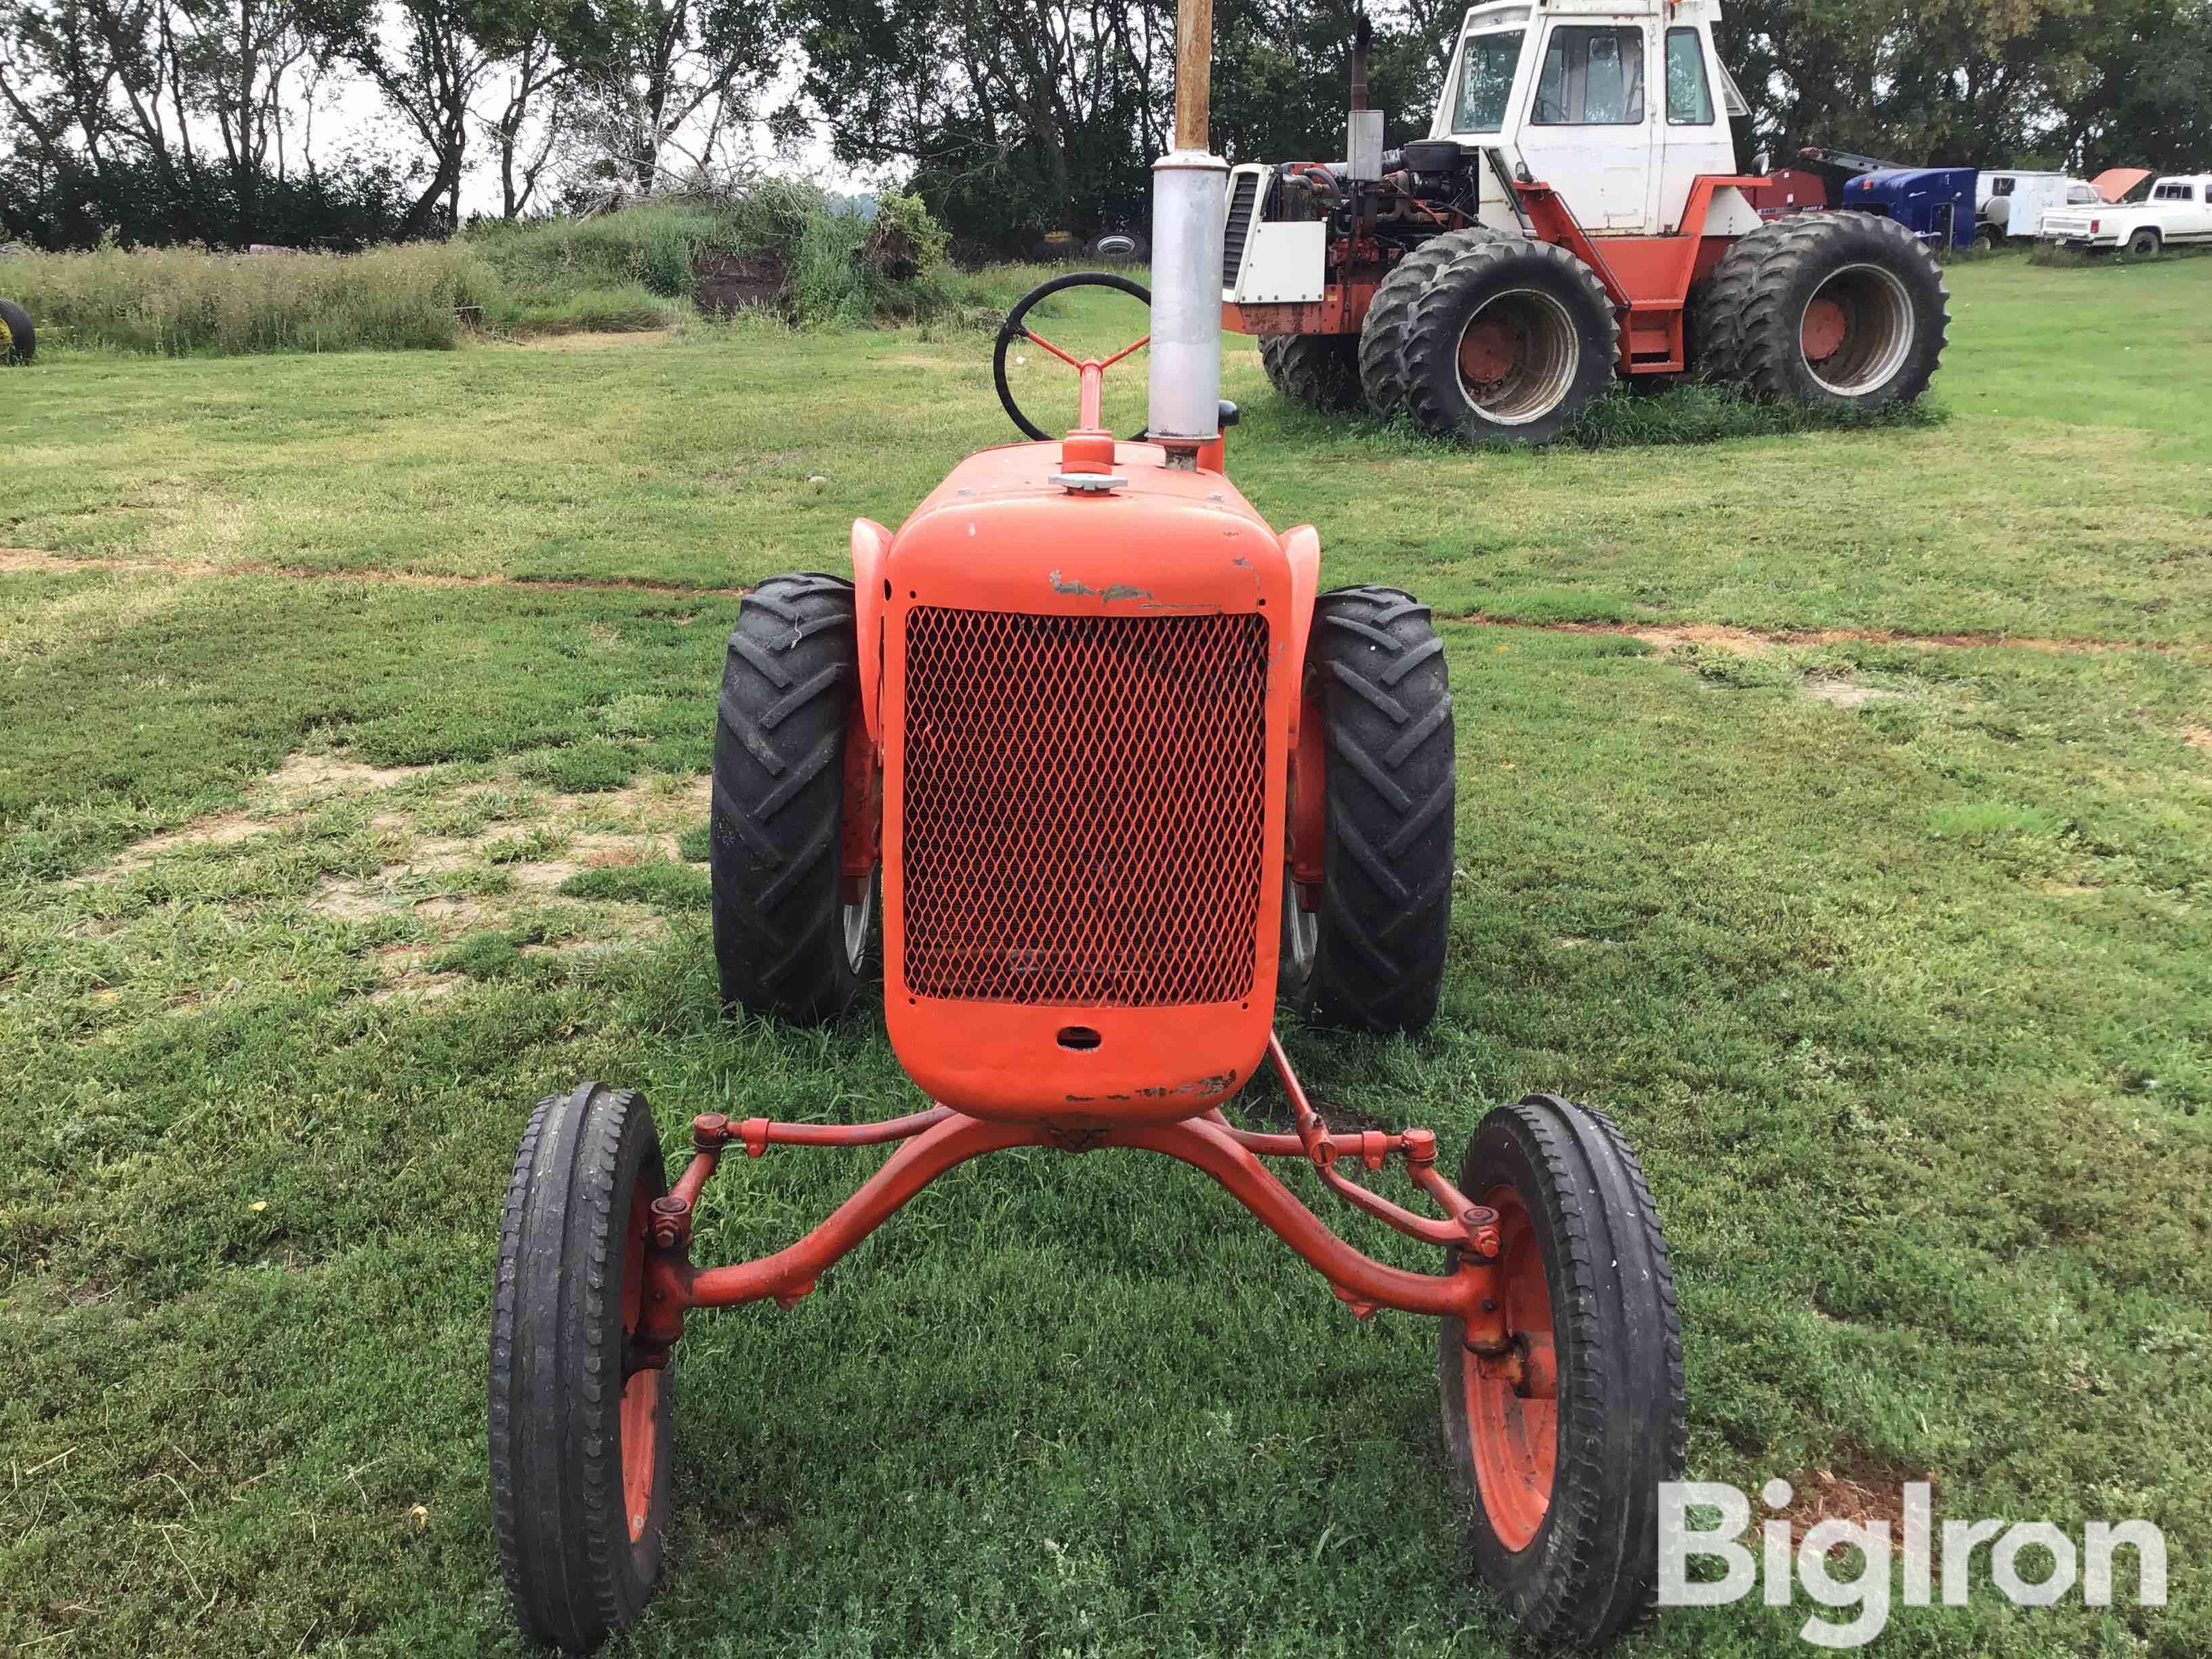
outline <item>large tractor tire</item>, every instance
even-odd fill
[[[35,331],[28,314],[13,301],[0,299],[0,365],[27,363],[32,361],[35,349]]]
[[[744,598],[729,642],[714,749],[710,865],[714,941],[723,1005],[806,1025],[832,1021],[853,1006],[870,964],[875,889],[872,880],[851,891],[842,859],[846,750],[858,737],[859,672],[854,592],[849,581],[819,574],[771,577]]]
[[[1618,327],[1609,300],[1593,273],[1566,249],[1542,242],[1501,237],[1480,243],[1452,258],[1431,281],[1417,302],[1399,352],[1399,377],[1405,387],[1406,410],[1417,426],[1431,435],[1522,445],[1548,443],[1606,392],[1614,376],[1618,358]]]
[[[1358,353],[1360,380],[1370,409],[1385,419],[1395,415],[1405,404],[1401,355],[1418,307],[1431,282],[1455,258],[1489,241],[1508,240],[1504,234],[1478,227],[1437,236],[1404,258],[1379,285],[1364,320]]]
[[[1940,362],[1948,323],[1947,288],[1934,257],[1908,229],[1879,215],[1845,210],[1769,222],[1735,241],[1696,300],[1692,325],[1700,377],[1735,384],[1757,398],[1841,410],[1863,410],[1915,400],[1925,391]]]
[[[1308,910],[1287,874],[1279,995],[1316,1023],[1370,1032],[1419,1032],[1433,1021],[1442,988],[1454,872],[1455,754],[1451,702],[1443,647],[1426,607],[1398,589],[1362,586],[1325,592],[1316,600],[1304,672],[1304,696],[1322,715],[1324,776],[1297,778],[1297,787],[1322,789],[1322,876],[1316,908]]]
[[[1321,410],[1340,411],[1358,407],[1362,398],[1358,362],[1358,342],[1349,335],[1265,336],[1260,341],[1260,356],[1270,383],[1279,396]]]

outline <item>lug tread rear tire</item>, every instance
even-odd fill
[[[1316,600],[1305,673],[1317,685],[1326,729],[1327,767],[1322,897],[1310,978],[1292,997],[1316,1022],[1372,1032],[1419,1031],[1434,1018],[1442,989],[1454,866],[1455,759],[1451,702],[1443,649],[1427,607],[1399,589],[1363,586],[1325,592]]]
[[[642,1095],[590,1083],[538,1102],[521,1137],[502,1217],[489,1370],[489,1470],[494,1528],[508,1602],[518,1625],[533,1642],[585,1652],[641,1615],[659,1575],[671,1503],[672,1370],[661,1372],[655,1486],[646,1526],[636,1545],[629,1540],[620,1432],[623,1389],[622,1262],[629,1206],[640,1181],[652,1197],[667,1191],[658,1132]]]
[[[1374,413],[1388,420],[1404,407],[1406,392],[1401,356],[1407,335],[1430,283],[1453,258],[1487,242],[1521,239],[1478,226],[1437,236],[1405,258],[1380,283],[1364,323],[1358,351],[1359,378],[1367,404]]]
[[[859,680],[854,593],[850,582],[826,575],[786,575],[769,579],[744,598],[732,635],[720,695],[714,755],[710,860],[714,944],[722,1002],[805,1025],[832,1020],[853,1005],[860,982],[844,948],[841,854],[844,746]]]
[[[1671,1265],[1659,1218],[1640,1165],[1610,1117],[1553,1096],[1536,1095],[1486,1115],[1461,1168],[1461,1188],[1477,1202],[1499,1183],[1515,1186],[1544,1241],[1559,1381],[1559,1443],[1549,1507],[1536,1534],[1520,1552],[1508,1551],[1490,1529],[1479,1492],[1470,1491],[1471,1539],[1479,1571],[1534,1643],[1594,1650],[1646,1614],[1656,1605],[1659,1483],[1680,1479],[1686,1452],[1686,1409],[1680,1322]],[[1447,1446],[1454,1470],[1472,1485],[1473,1460],[1463,1391],[1464,1327],[1449,1319],[1439,1329],[1439,1368]]]
[[[1948,335],[1948,288],[1935,258],[1909,230],[1884,216],[1845,210],[1770,222],[1735,241],[1694,300],[1691,325],[1698,355],[1692,369],[1702,379],[1730,382],[1756,398],[1819,406],[1866,409],[1914,401],[1923,393],[1937,368]],[[1895,374],[1880,386],[1849,396],[1828,391],[1812,380],[1798,325],[1804,306],[1829,271],[1856,263],[1881,264],[1904,282],[1913,317],[1914,341]]]
[[[1399,381],[1403,385],[1407,412],[1429,434],[1531,445],[1547,442],[1607,392],[1619,361],[1619,325],[1610,301],[1594,273],[1568,250],[1553,244],[1497,236],[1454,257],[1422,293],[1400,347]],[[1523,424],[1490,422],[1461,393],[1457,359],[1461,334],[1482,289],[1504,279],[1516,264],[1567,306],[1577,334],[1578,357],[1573,377],[1549,411]]]
[[[1358,407],[1363,397],[1358,365],[1358,342],[1349,335],[1263,336],[1258,347],[1262,365],[1273,388],[1284,398],[1323,411],[1338,412]]]

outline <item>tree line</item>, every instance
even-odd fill
[[[132,241],[348,245],[445,234],[460,220],[465,173],[495,178],[503,217],[702,184],[723,188],[764,168],[820,161],[914,185],[957,239],[980,252],[1142,216],[1149,162],[1167,143],[1175,53],[1173,0],[0,0],[0,220],[8,234],[49,246],[83,246],[110,232]],[[1808,143],[1959,165],[2212,167],[2212,0],[1925,0],[1902,9],[1867,0],[1730,0],[1719,28],[1721,49],[1751,107],[1738,143],[1785,157]],[[1354,7],[1346,0],[1218,0],[1213,78],[1215,145],[1233,158],[1327,159],[1339,149]],[[1377,0],[1370,83],[1395,143],[1424,131],[1462,7],[1444,0]],[[346,87],[372,94],[381,117],[368,146],[331,150],[332,103]]]

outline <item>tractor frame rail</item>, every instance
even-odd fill
[[[708,1113],[693,1119],[692,1158],[665,1196],[653,1202],[647,1226],[644,1304],[624,1358],[624,1374],[665,1368],[688,1311],[772,1300],[787,1310],[813,1290],[822,1275],[939,1175],[974,1158],[1016,1146],[1049,1146],[1074,1153],[1118,1146],[1171,1157],[1205,1171],[1316,1270],[1358,1318],[1384,1308],[1461,1321],[1469,1352],[1492,1362],[1507,1363],[1515,1352],[1500,1295],[1498,1218],[1496,1211],[1472,1201],[1436,1168],[1437,1136],[1428,1129],[1333,1131],[1312,1105],[1273,1032],[1266,1053],[1294,1112],[1295,1132],[1271,1133],[1237,1129],[1217,1109],[1176,1122],[1083,1128],[976,1119],[944,1106],[894,1119],[858,1125],[798,1124]],[[690,1258],[694,1209],[723,1156],[735,1147],[757,1158],[775,1146],[859,1146],[896,1143],[899,1148],[817,1228],[787,1248],[749,1262],[700,1268]],[[1267,1166],[1272,1158],[1308,1162],[1325,1186],[1349,1206],[1419,1242],[1456,1252],[1444,1273],[1411,1272],[1372,1259],[1339,1237]],[[1443,1212],[1441,1218],[1418,1214],[1338,1172],[1336,1164],[1353,1161],[1375,1172],[1394,1159]]]

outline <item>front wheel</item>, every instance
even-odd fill
[[[1461,1168],[1460,1191],[1498,1212],[1502,1251],[1498,1266],[1510,1343],[1506,1353],[1485,1357],[1467,1351],[1463,1322],[1444,1320],[1440,1331],[1439,1378],[1446,1455],[1470,1513],[1470,1544],[1479,1573],[1534,1641],[1581,1648],[1602,1644],[1650,1607],[1656,1587],[1660,1483],[1681,1478],[1686,1436],[1682,1352],[1670,1264],[1656,1212],[1638,1164],[1609,1118],[1552,1096],[1532,1096],[1486,1116]]]
[[[631,1341],[643,1306],[649,1208],[668,1189],[656,1128],[642,1095],[587,1083],[538,1103],[520,1139],[501,1231],[489,1362],[489,1454],[494,1527],[510,1605],[519,1626],[533,1642],[583,1652],[639,1618],[659,1575],[671,1504],[672,1373],[632,1367]]]

